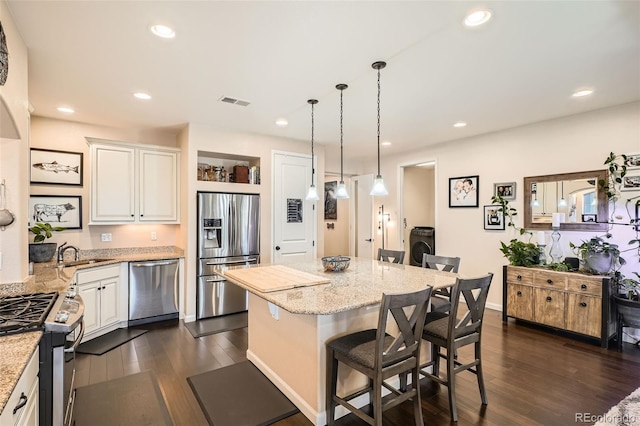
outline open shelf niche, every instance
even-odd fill
[[[255,157],[204,151],[198,151],[197,178],[198,181],[222,184],[253,185],[260,185],[260,157]],[[236,175],[240,177],[241,182],[236,182]]]

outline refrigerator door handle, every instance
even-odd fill
[[[238,264],[243,264],[247,263],[256,262],[258,258],[247,258],[249,259],[245,259],[236,261],[226,261],[222,263],[223,262],[207,262],[206,265],[209,266],[220,266]]]
[[[236,197],[232,195],[229,205],[229,224],[230,244],[232,251],[235,252],[236,250],[236,233],[235,229],[237,225],[237,215],[235,207]]]

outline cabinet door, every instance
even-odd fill
[[[566,326],[568,330],[600,338],[601,334],[602,308],[602,298],[581,294],[568,293],[567,296],[567,322]]]
[[[559,328],[565,328],[565,313],[564,292],[546,289],[544,288],[534,288],[534,318],[535,322]]]
[[[92,168],[91,183],[91,222],[133,222],[135,218],[134,202],[135,198],[135,180],[134,176],[135,162],[135,150],[127,147],[92,145],[91,164]]]
[[[533,288],[529,286],[525,286],[516,284],[508,283],[507,292],[507,315],[513,317],[531,321],[533,321]]]
[[[33,384],[29,393],[27,402],[19,419],[17,425],[24,426],[39,426],[39,381],[37,377]]]
[[[78,286],[78,291],[84,303],[85,309],[84,313],[85,333],[89,333],[100,328],[100,293],[99,289],[101,286],[101,282],[91,282],[84,284]]]
[[[118,294],[119,280],[116,278],[101,281],[100,298],[101,296],[100,305],[100,326],[103,327],[113,324],[119,320],[118,309]]]
[[[150,221],[173,222],[178,221],[178,190],[179,186],[178,157],[177,152],[168,152],[149,150],[139,150],[140,194],[139,221]]]

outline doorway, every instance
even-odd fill
[[[404,263],[409,264],[411,257],[411,231],[415,228],[431,227],[435,229],[436,219],[436,165],[435,161],[423,161],[423,162],[404,164],[400,165],[399,181],[400,204],[400,216],[402,220],[402,225],[398,227],[399,237],[406,254]]]

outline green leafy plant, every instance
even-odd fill
[[[609,273],[612,267],[616,272],[618,266],[626,263],[625,259],[620,256],[620,250],[617,244],[609,243],[602,237],[598,236],[594,236],[588,240],[583,240],[580,246],[570,242],[571,249],[583,260],[588,268],[596,272],[605,273]],[[605,271],[594,267],[595,263],[591,259],[595,257],[602,257],[609,258],[609,270]],[[605,234],[605,238],[611,238],[611,234]]]
[[[507,226],[511,227],[515,230],[521,235],[527,234],[532,235],[531,233],[526,231],[524,228],[518,227],[515,223],[515,218],[517,215],[517,210],[509,205],[509,202],[500,195],[494,195],[491,199],[492,204],[499,206],[498,211],[502,213]]]
[[[545,269],[549,269],[555,271],[567,272],[571,270],[570,266],[566,263],[564,262],[560,262],[562,263],[550,263],[544,266]]]
[[[52,237],[54,232],[62,231],[66,229],[63,227],[53,227],[48,223],[42,223],[38,222],[33,226],[29,229],[31,233],[35,234],[34,243],[42,243],[47,239]]]
[[[539,260],[539,251],[537,246],[532,243],[526,243],[517,239],[512,239],[508,245],[503,242],[502,241],[500,250],[513,266],[524,266],[528,267],[536,265]]]
[[[627,167],[625,164],[627,160],[627,156],[623,154],[619,155],[611,152],[603,164],[609,169],[608,182],[601,179],[598,181],[598,185],[604,189],[608,199],[612,201],[619,199],[620,195],[620,187],[626,174]]]

